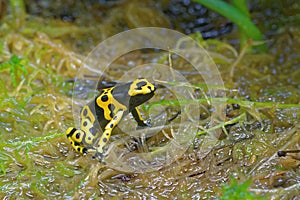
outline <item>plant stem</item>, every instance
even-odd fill
[[[20,28],[24,23],[25,21],[26,14],[25,5],[23,0],[10,0],[10,4],[12,11],[13,17],[15,21],[15,25],[14,23],[16,29]]]
[[[207,132],[215,130],[226,126],[227,125],[233,124],[238,122],[242,119],[246,117],[246,113],[242,113],[242,114],[233,119],[232,120],[220,123],[217,125],[206,130],[204,130],[197,132],[197,136],[199,136],[207,133]]]
[[[192,104],[196,102],[197,103],[203,103],[209,101],[214,101],[225,102],[228,104],[238,104],[242,107],[264,108],[271,108],[275,107],[280,109],[293,108],[300,108],[300,104],[284,104],[273,102],[257,102],[228,98],[199,98],[201,99],[193,100],[162,100],[154,102],[149,103],[145,105],[144,105],[146,110],[153,106],[158,105],[162,105],[179,106],[182,104]]]

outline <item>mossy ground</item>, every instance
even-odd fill
[[[72,81],[88,52],[100,41],[127,28],[132,28],[150,24],[138,16],[144,11],[139,9],[139,2],[130,4],[88,5],[79,4],[71,12],[78,14],[75,21],[63,21],[52,18],[46,18],[47,12],[42,16],[47,20],[37,17],[35,13],[26,16],[26,21],[20,27],[16,28],[14,19],[9,12],[1,16],[0,38],[0,93],[0,198],[13,199],[17,198],[21,199],[84,198],[110,197],[130,199],[139,198],[169,199],[174,198],[182,199],[189,198],[217,198],[223,194],[223,199],[227,199],[228,190],[250,191],[262,196],[287,199],[299,196],[299,158],[297,154],[282,158],[276,156],[277,150],[299,149],[300,137],[299,129],[300,113],[300,78],[299,58],[300,50],[300,32],[298,26],[293,26],[294,20],[289,27],[276,22],[281,28],[272,32],[271,39],[268,43],[269,51],[265,53],[246,53],[238,57],[237,51],[226,41],[235,41],[238,36],[234,32],[222,41],[216,40],[203,41],[197,35],[193,35],[211,54],[220,71],[227,89],[226,93],[228,106],[226,112],[227,124],[220,124],[219,130],[224,133],[224,138],[216,143],[205,157],[201,144],[206,143],[201,136],[204,132],[199,129],[199,136],[195,138],[194,143],[178,161],[159,171],[143,174],[119,172],[94,160],[89,156],[82,156],[75,153],[69,144],[64,132],[69,126],[74,125],[72,113]],[[144,63],[154,60],[167,61],[167,56],[163,53],[145,54],[139,50],[121,58],[115,64],[120,70],[115,72],[123,73],[129,62]],[[159,6],[156,10],[151,7],[153,1],[143,4],[150,17],[157,16],[162,20],[152,21],[153,25],[170,27],[170,22],[167,16],[162,13]],[[147,106],[168,106],[176,108],[176,102],[158,101]],[[190,80],[196,80],[194,86],[200,91],[204,90],[201,80],[193,76]],[[173,64],[177,70],[184,72],[185,68],[181,67],[182,61],[174,59]],[[262,13],[277,14],[255,8],[260,12],[254,12],[254,18],[258,19]],[[242,184],[232,181],[232,187],[220,187],[225,183],[229,183],[230,176]],[[209,116],[209,109],[203,109],[202,117]],[[258,25],[266,29],[271,25],[266,22]],[[103,16],[98,16],[104,8],[109,9],[111,14],[105,11]],[[28,6],[30,11],[37,4],[31,2]],[[239,59],[232,72],[232,64]],[[283,14],[279,14],[279,19],[286,19]],[[52,7],[60,6],[53,2]],[[265,20],[272,18],[268,14]],[[125,14],[126,20],[122,18]]]

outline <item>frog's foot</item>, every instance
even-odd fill
[[[152,127],[151,121],[150,117],[149,119],[143,121],[143,124],[139,124],[136,129],[138,129],[136,130],[142,129],[146,127]]]
[[[77,152],[85,155],[86,154],[88,150],[83,144],[83,139],[85,132],[79,129],[77,129],[73,127],[69,127],[66,131],[66,135],[72,146],[75,151]]]
[[[98,161],[104,164],[106,164],[104,160],[104,158],[108,155],[103,154],[105,153],[96,152],[92,157],[94,159],[98,159]]]
[[[108,155],[108,146],[110,145],[104,145],[106,146],[101,147],[103,146],[100,146],[96,148],[94,148],[94,154],[92,158],[95,159],[96,159],[100,162],[104,164],[106,164],[104,160]]]
[[[89,153],[95,153],[96,151],[96,149],[94,148],[85,148],[86,150],[85,154],[86,152],[86,154]]]
[[[145,126],[150,127],[152,126],[151,122],[151,118],[148,119],[144,121]]]

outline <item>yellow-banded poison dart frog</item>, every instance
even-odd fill
[[[95,153],[94,157],[98,158],[101,161],[103,161],[105,150],[104,148],[109,140],[113,129],[117,126],[121,119],[129,113],[131,112],[139,127],[150,126],[150,120],[144,120],[141,115],[137,107],[152,98],[156,89],[156,87],[144,78],[140,78],[128,83],[125,83],[101,90],[100,94],[94,99],[82,108],[81,113],[81,124],[80,129],[78,129],[71,127],[66,130],[66,135],[72,146],[77,152],[84,154],[91,152]]]

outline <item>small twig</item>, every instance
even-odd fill
[[[230,72],[230,77],[232,80],[234,73],[234,69],[235,69],[237,65],[241,60],[244,56],[247,51],[248,47],[249,47],[249,43],[247,41],[244,47],[243,47],[239,55],[233,64],[232,64]]]

